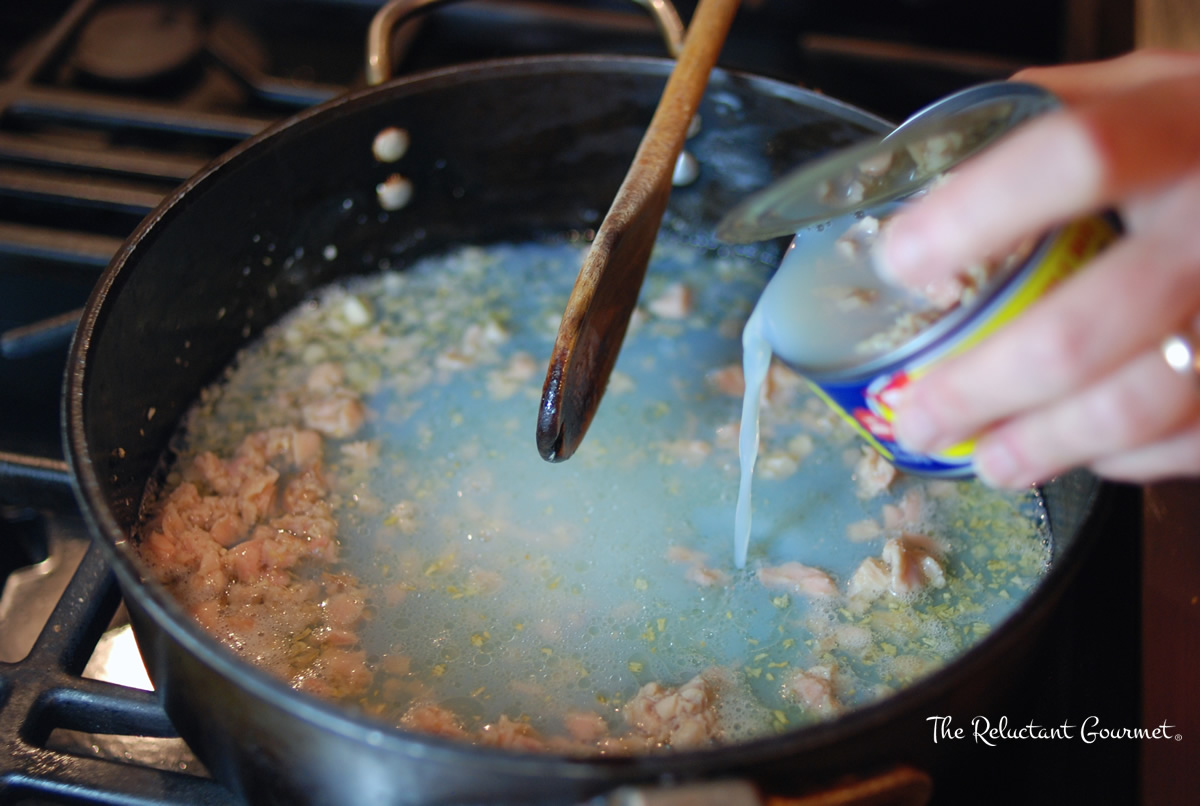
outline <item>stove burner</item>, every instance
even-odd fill
[[[127,3],[100,10],[87,23],[79,38],[75,54],[76,65],[82,73],[99,81],[122,84],[145,84],[173,75],[194,63],[204,47],[204,32],[199,17],[190,9],[173,8],[155,3]]]

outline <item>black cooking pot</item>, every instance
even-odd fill
[[[938,673],[880,703],[851,712],[838,720],[769,738],[712,750],[641,757],[579,759],[478,747],[395,729],[302,694],[241,661],[202,631],[146,572],[129,545],[143,496],[186,409],[250,339],[324,283],[388,263],[395,268],[454,245],[585,232],[598,224],[628,165],[672,66],[667,60],[570,57],[513,60],[440,71],[350,95],[300,115],[234,149],[171,195],[131,236],[102,277],[87,306],[71,350],[64,406],[68,456],[83,511],[118,576],[149,673],[173,723],[213,775],[255,803],[573,802],[625,783],[747,777],[771,791],[791,791],[838,775],[903,762],[937,766],[925,718],[934,713],[978,712],[1012,672],[1090,541],[1084,522],[1101,496],[1094,478],[1075,474],[1045,491],[1056,542],[1054,566],[1027,602],[985,641]],[[663,230],[709,248],[715,222],[735,201],[801,161],[887,128],[881,120],[822,96],[762,78],[716,71],[701,109],[702,129],[687,145],[701,165],[699,180],[674,192]],[[372,139],[388,125],[409,130],[412,147],[400,162],[384,166],[371,155]],[[415,187],[409,206],[389,214],[380,210],[374,187],[395,170]],[[782,243],[760,247],[763,261],[777,260]]]

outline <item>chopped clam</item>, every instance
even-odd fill
[[[648,305],[649,310],[658,317],[668,319],[684,319],[692,310],[692,293],[689,287],[681,283],[672,283],[665,288],[660,295],[651,300]]]
[[[798,670],[786,681],[786,690],[808,709],[824,716],[836,715],[842,710],[842,706],[836,696],[834,688],[834,668],[826,665],[818,665],[805,670]]]
[[[941,588],[945,586],[945,578],[943,569],[935,557],[917,544],[910,536],[891,539],[885,544],[881,557],[889,567],[890,579],[889,588],[894,595],[902,596],[917,592],[927,587]]]
[[[879,537],[883,535],[883,528],[877,521],[868,518],[850,523],[846,528],[846,534],[847,538],[854,542],[862,542],[871,540]]]
[[[757,576],[762,585],[770,589],[783,590],[812,597],[836,596],[838,592],[837,587],[832,578],[827,573],[792,560],[777,566],[759,568]]]
[[[898,475],[896,469],[881,454],[869,447],[863,446],[861,456],[854,471],[854,477],[859,497],[866,499],[872,498],[886,491]]]
[[[678,749],[701,748],[719,736],[720,732],[713,691],[703,676],[698,675],[676,689],[666,688],[656,682],[645,684],[623,709],[624,718],[631,727],[658,744]]]

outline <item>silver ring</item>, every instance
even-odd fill
[[[1161,344],[1161,352],[1168,365],[1177,373],[1190,378],[1196,381],[1200,381],[1200,353],[1192,337],[1183,333],[1173,333],[1165,338]]]

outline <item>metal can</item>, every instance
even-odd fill
[[[893,438],[893,401],[903,388],[946,357],[963,352],[1015,318],[1056,285],[1086,264],[1118,235],[1119,223],[1110,214],[1087,217],[1056,228],[988,272],[977,270],[978,285],[967,296],[944,310],[912,293],[884,283],[875,271],[869,253],[880,223],[956,165],[1028,119],[1058,105],[1052,95],[1036,86],[1004,82],[973,87],[925,108],[883,140],[854,147],[798,171],[742,205],[723,222],[721,235],[730,240],[748,240],[771,230],[794,227],[792,244],[756,306],[744,339],[764,341],[780,359],[803,375],[815,392],[881,454],[904,472],[961,479],[971,476],[973,445],[969,441],[933,455],[906,450]]]
[[[892,401],[897,393],[942,359],[968,349],[1017,316],[1059,282],[1082,267],[1116,236],[1116,227],[1107,217],[1091,217],[1071,223],[1044,238],[1033,254],[988,295],[966,309],[949,327],[928,329],[906,343],[885,362],[876,362],[841,373],[822,373],[788,362],[806,377],[814,391],[854,427],[865,440],[902,471],[933,476],[970,477],[973,445],[968,441],[931,455],[907,450],[894,439]]]

